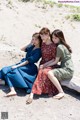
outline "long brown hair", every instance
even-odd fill
[[[47,27],[43,27],[40,31],[39,34],[41,35],[45,34],[45,35],[49,34],[51,41],[53,42],[51,38],[51,34],[49,29]]]
[[[68,49],[71,54],[72,52],[71,47],[66,43],[63,32],[61,30],[57,29],[53,31],[52,34],[53,35],[59,38],[61,44],[62,44]]]
[[[39,46],[40,48],[42,44],[42,40],[39,33],[35,33],[31,36],[34,37],[39,40]]]
[[[44,27],[40,30],[39,34],[42,34],[40,35],[45,34],[49,34],[50,36],[50,30],[48,28]]]

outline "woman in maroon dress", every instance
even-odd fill
[[[36,94],[40,95],[40,94],[44,93],[50,95],[48,96],[54,95],[58,92],[56,88],[49,79],[47,75],[48,71],[54,68],[54,66],[49,67],[45,68],[43,68],[43,64],[53,59],[55,59],[56,53],[56,46],[51,40],[50,34],[50,30],[47,28],[42,28],[40,32],[41,37],[43,41],[41,48],[42,54],[42,59],[40,63],[38,74],[36,79],[33,85],[31,93],[27,101],[25,101],[29,104],[31,103],[33,99],[33,95]]]

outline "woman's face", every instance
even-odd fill
[[[41,38],[43,42],[46,42],[49,38],[50,37],[49,34],[40,34]]]
[[[59,38],[54,35],[52,35],[52,41],[56,44],[60,42]]]
[[[38,39],[34,37],[32,37],[32,42],[35,46],[39,45],[39,39]]]

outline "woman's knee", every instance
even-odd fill
[[[54,77],[54,75],[51,70],[50,72],[49,70],[48,75],[49,78]]]

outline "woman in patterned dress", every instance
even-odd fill
[[[42,43],[41,49],[42,53],[42,59],[40,63],[38,74],[36,79],[33,85],[31,93],[27,101],[25,102],[28,104],[30,104],[32,102],[34,94],[42,95],[40,94],[44,93],[47,94],[52,95],[56,94],[58,92],[56,88],[48,78],[47,74],[49,70],[53,69],[55,67],[53,66],[45,68],[42,68],[42,64],[44,64],[49,61],[53,59],[55,59],[56,53],[56,46],[51,40],[50,34],[50,30],[47,28],[42,28],[40,32],[41,37],[43,42]]]

